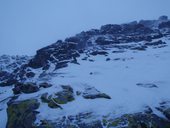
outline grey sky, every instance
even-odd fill
[[[34,55],[36,50],[40,48],[49,44],[53,43],[59,39],[64,39],[64,38],[75,34],[79,32],[93,28],[98,28],[102,25],[109,23],[122,23],[131,21],[135,20],[146,19],[157,19],[161,15],[166,15],[170,17],[170,0],[0,0],[0,54],[21,54]]]

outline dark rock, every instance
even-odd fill
[[[106,58],[106,61],[110,61],[111,59],[110,58]]]
[[[159,29],[168,28],[170,28],[170,21],[166,21],[168,22],[163,22],[159,24]]]
[[[170,102],[162,102],[161,104],[160,102],[160,107],[157,107],[158,110],[162,112],[165,116],[166,117],[168,117],[166,118],[170,120]]]
[[[163,21],[167,21],[168,20],[168,16],[162,15],[164,16],[160,16],[158,20]]]
[[[107,24],[109,25],[105,25],[101,27],[100,32],[103,34],[117,34],[121,32],[122,30],[122,29],[121,25],[111,24]]]
[[[26,76],[29,78],[31,78],[35,76],[35,73],[31,72],[28,72],[27,74],[26,72]]]
[[[121,50],[117,50],[119,51],[112,51],[112,53],[122,53],[126,51]]]
[[[132,48],[131,49],[131,50],[135,50],[144,51],[146,50],[147,46],[136,46]]]
[[[136,85],[141,87],[148,88],[158,88],[158,86],[152,83],[137,83]]]
[[[94,56],[99,55],[108,55],[108,52],[104,51],[94,51],[90,53],[90,54]]]
[[[53,98],[54,101],[59,104],[65,104],[74,100],[73,88],[72,90],[71,86],[67,85],[69,86],[66,86],[62,85],[63,91],[62,91],[55,93],[55,96]]]
[[[90,62],[94,62],[94,60],[93,59],[89,59]]]
[[[145,43],[145,45],[150,46],[154,46],[167,44],[161,40],[157,40],[159,41]]]
[[[116,39],[116,41],[112,40],[109,40],[104,37],[99,37],[96,39],[96,43],[99,45],[105,45],[114,44],[118,42]]]
[[[20,94],[21,92],[26,93],[33,93],[38,91],[39,89],[35,83],[18,83],[18,85],[17,83],[13,89],[12,89],[14,94]]]
[[[47,94],[49,93],[45,93],[41,95],[41,101],[45,103],[47,103],[50,108],[58,108],[62,109],[63,108],[59,105],[61,104],[65,104],[74,100],[74,92],[71,86],[67,85],[63,85],[61,86],[63,90],[55,93],[56,94],[50,95]]]
[[[7,112],[8,117],[7,126],[5,127],[10,128],[33,128],[34,126],[34,121],[36,120],[36,116],[37,112],[34,110],[38,109],[39,105],[38,101],[33,99],[29,100],[21,101],[18,101],[14,102],[8,105]]]
[[[161,118],[154,114],[137,113],[133,114],[126,114],[118,118],[111,120],[107,120],[104,122],[108,122],[106,124],[108,128],[114,127],[127,128],[169,128],[170,126],[170,122],[162,118]]]
[[[39,87],[48,88],[52,86],[53,85],[46,82],[42,82],[44,83],[40,83],[39,86]]]
[[[76,95],[78,96],[82,94],[81,93],[80,91],[76,91]]]
[[[102,93],[93,87],[88,87],[90,88],[86,88],[85,91],[84,91],[82,96],[86,99],[91,99],[102,98],[111,99],[111,97],[104,93]]]

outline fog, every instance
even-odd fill
[[[170,0],[0,0],[0,55],[4,54],[17,55],[15,54],[23,55],[34,55],[37,49],[45,46],[55,42],[59,39],[63,39],[69,36],[71,36],[84,30],[95,28],[100,28],[100,26],[109,23],[122,23],[129,22],[134,20],[147,19],[157,19],[161,15],[166,15],[170,17]]]

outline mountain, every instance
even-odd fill
[[[72,37],[67,38],[64,40],[59,40],[55,43],[38,50],[37,49],[36,55],[31,57],[27,56],[12,56],[4,55],[0,57],[0,127],[5,128],[87,128],[170,128],[170,96],[169,92],[170,88],[170,71],[169,67],[170,63],[170,21],[167,16],[162,16],[155,20],[147,20],[135,21],[123,24],[108,24],[103,26],[99,29],[94,29],[84,32],[84,31]]]

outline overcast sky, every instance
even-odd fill
[[[120,23],[129,22],[134,20],[147,19],[157,19],[161,15],[166,15],[170,17],[170,0],[0,0],[0,54],[8,54],[13,55],[20,54],[34,55],[37,49],[55,42],[59,39],[63,39],[66,37],[71,36],[84,30],[87,30],[93,28],[98,28],[102,25],[109,23]]]

